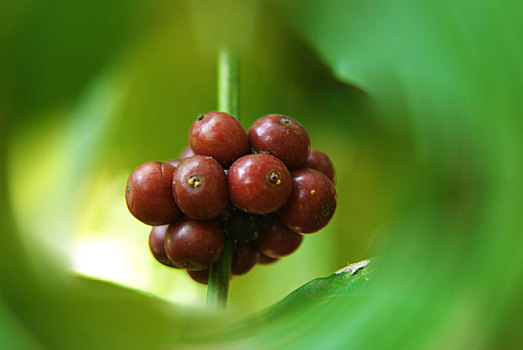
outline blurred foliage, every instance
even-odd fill
[[[523,274],[521,223],[522,202],[521,115],[522,68],[523,5],[515,1],[344,1],[340,0],[228,1],[83,2],[6,0],[0,15],[0,318],[0,342],[10,348],[158,348],[170,345],[205,348],[426,348],[516,348],[521,345]],[[323,232],[308,236],[297,253],[273,265],[259,267],[231,283],[230,312],[226,315],[205,315],[195,305],[205,301],[205,287],[195,285],[180,271],[172,271],[152,261],[146,243],[148,229],[128,215],[122,195],[127,175],[141,162],[173,158],[187,144],[187,132],[195,114],[215,109],[216,75],[214,50],[224,37],[232,41],[241,55],[241,121],[246,128],[262,114],[278,112],[298,118],[310,132],[313,145],[331,155],[337,169],[339,206],[332,222]],[[344,281],[345,275],[330,276],[312,301],[298,291],[268,311],[255,314],[307,281],[369,256],[377,256],[369,282],[359,273]],[[103,282],[79,276],[72,270],[107,280]]]

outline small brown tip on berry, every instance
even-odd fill
[[[281,119],[279,120],[281,124],[288,125],[292,124],[291,123],[290,119],[289,119],[285,117],[281,117],[283,118],[279,118]]]
[[[272,171],[268,173],[267,177],[268,183],[272,186],[277,186],[281,185],[281,177],[279,173],[275,171]]]
[[[196,174],[190,176],[187,182],[191,187],[196,188],[197,188],[202,185],[203,181],[203,179],[200,175]]]
[[[197,117],[198,122],[199,121],[203,121],[201,120],[205,119],[205,115],[203,114],[199,114]]]

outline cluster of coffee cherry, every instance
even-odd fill
[[[295,251],[303,241],[303,234],[316,232],[325,226],[333,216],[337,202],[334,168],[329,158],[321,151],[310,149],[310,137],[301,124],[288,116],[275,114],[267,115],[255,121],[247,133],[237,119],[227,113],[215,111],[199,115],[193,123],[189,133],[189,145],[177,158],[165,162],[153,161],[142,164],[133,171],[128,180],[126,190],[126,203],[131,214],[140,221],[153,227],[149,237],[149,245],[154,258],[164,265],[184,269],[197,282],[207,284],[210,266],[220,257],[227,239],[234,241],[231,275],[244,275],[257,264],[269,264]]]

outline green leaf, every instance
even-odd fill
[[[510,260],[514,270],[523,271],[523,259],[513,243],[523,244],[517,217],[523,206],[506,189],[522,194],[522,182],[516,179],[523,174],[520,151],[522,147],[520,134],[522,102],[516,95],[523,87],[523,70],[519,63],[523,57],[523,42],[517,38],[523,34],[523,23],[518,17],[523,8],[520,1],[354,1],[330,0],[318,2],[310,0],[277,2],[296,29],[316,49],[337,77],[347,83],[360,86],[373,96],[377,123],[394,136],[379,152],[388,155],[384,171],[395,179],[387,198],[395,214],[394,219],[386,223],[378,251],[385,257],[378,279],[377,299],[388,297],[390,302],[382,305],[378,321],[370,317],[373,310],[346,318],[371,330],[356,334],[349,327],[343,336],[345,344],[371,346],[431,347],[488,347],[504,345],[510,348],[522,340],[516,332],[508,330],[501,324],[522,321],[514,307],[514,296],[522,292],[520,278],[507,271],[500,271],[494,262]],[[493,299],[498,306],[491,308]],[[483,321],[486,314],[491,321]],[[501,291],[499,285],[508,286]],[[333,317],[332,323],[340,321]]]
[[[311,139],[330,150],[339,171],[339,209],[328,229],[306,238],[302,252],[232,282],[231,305],[254,309],[273,296],[320,274],[352,256],[380,256],[368,283],[363,270],[349,278],[345,274],[313,281],[268,310],[234,324],[234,314],[222,316],[221,327],[207,318],[131,290],[72,276],[61,267],[56,267],[42,245],[33,246],[29,254],[21,242],[23,234],[11,208],[12,193],[27,185],[7,167],[8,155],[20,164],[18,175],[28,173],[25,159],[38,159],[44,143],[32,142],[34,148],[8,154],[8,136],[15,140],[21,130],[10,129],[6,114],[0,112],[0,234],[1,306],[6,309],[1,336],[16,346],[55,348],[153,347],[242,348],[314,349],[379,348],[518,348],[523,262],[520,218],[522,207],[521,123],[523,62],[521,3],[514,1],[376,1],[277,1],[281,14],[265,4],[242,65],[242,111],[246,125],[262,114],[276,112],[299,116],[311,133]],[[70,105],[94,73],[115,63],[121,70],[126,91],[118,84],[101,83],[86,106],[77,110],[78,125],[64,132],[69,139],[76,167],[70,170],[67,162],[50,162],[49,168],[65,169],[66,188],[58,187],[66,201],[57,206],[55,197],[44,198],[34,215],[26,215],[24,225],[33,228],[41,224],[48,210],[56,214],[55,227],[71,235],[73,216],[68,205],[82,199],[73,181],[93,176],[85,159],[105,164],[109,173],[124,172],[143,159],[173,157],[185,142],[191,115],[214,107],[214,61],[199,57],[187,11],[177,6],[142,42],[132,29],[141,17],[140,8],[114,1],[105,22],[92,26],[93,20],[103,20],[100,2],[66,11],[57,5],[37,7],[2,26],[17,29],[2,36],[8,49],[2,65],[7,80],[1,102],[11,116],[26,116],[29,110],[47,114],[46,106]],[[367,96],[347,84],[357,85],[371,95],[372,109],[361,107]],[[114,222],[113,212],[103,205],[98,210],[106,221]],[[34,203],[39,191],[29,191],[22,204]],[[32,174],[62,184],[60,176]],[[45,237],[61,237],[53,230],[46,230]],[[317,62],[316,52],[333,74]],[[130,30],[118,33],[122,20]],[[206,332],[203,343],[195,338]],[[32,140],[17,140],[23,146]],[[288,22],[297,32],[289,32]]]
[[[0,43],[3,49],[3,53],[0,58],[1,65],[0,72],[4,78],[0,84],[0,89],[11,97],[5,101],[11,114],[15,113],[25,119],[39,109],[52,107],[57,104],[67,105],[69,100],[78,97],[94,75],[104,70],[108,64],[118,60],[124,50],[129,50],[137,39],[155,28],[172,19],[172,15],[180,15],[181,1],[157,1],[150,3],[117,0],[107,1],[70,2],[61,0],[55,0],[43,2],[30,2],[9,0],[4,2],[7,18],[0,27]]]
[[[295,344],[285,344],[293,348],[300,348],[303,344],[326,341],[323,333],[304,335],[306,331],[300,328],[304,321],[308,324],[312,317],[322,317],[328,314],[327,310],[335,308],[343,308],[344,304],[354,301],[366,293],[373,278],[373,268],[366,265],[370,262],[366,260],[356,264],[349,265],[350,268],[344,271],[340,271],[327,277],[319,278],[313,280],[300,287],[276,304],[262,311],[249,316],[245,319],[228,326],[223,327],[219,332],[215,331],[200,333],[190,340],[198,348],[213,348],[217,345],[221,348],[256,348],[266,346],[274,346],[283,340],[286,342],[298,338],[303,338]]]
[[[270,324],[269,320],[272,322],[276,318],[280,317],[286,313],[295,311],[313,305],[316,307],[325,304],[333,302],[333,299],[340,298],[340,300],[353,296],[360,295],[363,293],[372,273],[372,268],[368,266],[369,262],[368,259],[358,263],[349,265],[349,268],[326,277],[315,279],[298,288],[276,304],[259,313],[249,317],[254,322],[260,322]],[[242,327],[249,327],[249,323],[245,324],[242,322]]]

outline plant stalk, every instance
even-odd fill
[[[239,85],[239,67],[238,58],[229,50],[223,49],[218,52],[218,110],[232,115],[239,119],[238,97]],[[232,260],[233,248],[233,243],[231,239],[226,239],[225,246],[219,259],[211,266],[209,274],[207,297],[207,307],[214,309],[225,309],[227,304],[230,275],[230,269]]]
[[[239,120],[239,108],[238,104],[239,84],[239,66],[238,57],[228,49],[221,49],[218,54],[218,110],[224,112],[231,114]]]

